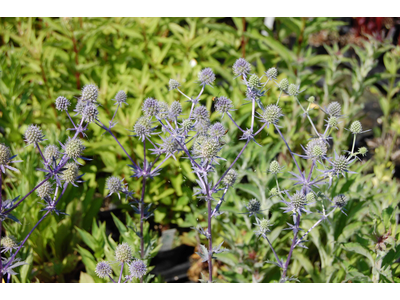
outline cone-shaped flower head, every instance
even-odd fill
[[[237,179],[237,174],[235,170],[231,169],[230,169],[223,179],[222,182],[223,185],[227,187],[232,186],[233,186]]]
[[[169,117],[172,119],[174,119],[178,117],[182,112],[182,106],[179,101],[175,101],[171,104],[169,112]]]
[[[45,182],[36,190],[38,196],[42,199],[47,198],[45,197],[50,197],[54,191],[53,186],[52,188],[52,184],[49,180]]]
[[[233,105],[231,100],[223,96],[217,98],[217,101],[215,105],[215,110],[221,113],[222,114],[229,112],[231,110],[233,110]]]
[[[332,102],[328,105],[327,109],[327,113],[331,116],[339,117],[341,114],[341,105],[337,102]]]
[[[251,70],[251,64],[244,59],[242,58],[238,58],[240,59],[237,59],[232,68],[233,69],[233,73],[237,76],[240,76],[248,74]]]
[[[180,85],[181,84],[177,81],[173,79],[170,79],[169,84],[169,90],[173,90],[178,88]]]
[[[36,125],[30,125],[25,132],[25,141],[26,141],[28,145],[33,144],[39,143],[39,142],[43,141],[44,137],[40,128]]]
[[[66,98],[62,96],[59,96],[56,100],[56,109],[60,111],[64,111],[68,110],[68,108],[71,104],[69,100]]]
[[[211,68],[206,68],[199,72],[198,77],[199,81],[201,85],[212,85],[215,80],[216,77]]]
[[[115,97],[114,100],[116,103],[117,104],[119,105],[124,104],[128,104],[126,103],[127,97],[126,93],[122,90],[118,92]]]
[[[104,261],[103,261],[101,262],[100,262],[96,265],[95,272],[96,273],[98,277],[103,279],[108,277],[108,276],[112,274],[112,269],[109,263]]]
[[[269,69],[266,72],[266,76],[270,79],[276,79],[278,74],[278,72],[276,68],[273,67]]]
[[[59,149],[56,145],[50,144],[52,145],[48,145],[44,150],[44,155],[45,159],[49,162],[51,162],[58,159],[60,156]]]
[[[115,256],[118,262],[127,262],[131,260],[132,258],[132,251],[128,244],[127,243],[123,243],[118,245],[115,251]]]
[[[96,102],[98,97],[98,93],[99,91],[97,86],[93,84],[87,84],[89,85],[85,85],[82,90],[81,100],[91,102]]]
[[[129,270],[131,274],[134,278],[141,278],[146,274],[147,270],[146,264],[141,260],[137,259],[137,260],[132,261],[130,265],[129,266]]]
[[[79,169],[76,163],[67,163],[64,167],[65,170],[63,172],[61,176],[61,179],[66,182],[69,183],[73,183],[76,179],[78,176]]]
[[[68,138],[68,139],[66,143],[63,148],[67,157],[72,159],[76,159],[80,157],[85,148],[83,145],[82,140],[78,138],[72,138],[74,139]]]
[[[144,103],[142,109],[144,111],[145,115],[150,117],[155,116],[159,113],[159,109],[160,109],[158,100],[157,100],[153,98],[147,98]]]
[[[206,107],[204,106],[197,106],[193,111],[193,117],[197,122],[201,123],[205,123],[209,122],[209,113]]]

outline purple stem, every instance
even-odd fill
[[[69,118],[74,127],[75,129],[76,127],[76,126],[74,122],[69,114],[67,110],[65,110],[67,115]]]
[[[11,208],[4,213],[8,213],[15,209],[15,208],[19,206],[20,203],[24,200],[38,188],[43,184],[50,179],[50,176],[47,176],[43,181],[36,186],[22,198]],[[60,169],[64,167],[68,160],[66,155],[64,155],[61,160],[59,165],[54,171],[54,173],[58,173],[60,170]],[[74,139],[79,135],[79,131],[76,131],[73,138]],[[81,126],[83,122],[83,118],[82,118],[80,123],[80,127]]]
[[[160,164],[152,171],[150,172],[153,173],[160,168],[163,163],[172,156],[170,155],[172,154],[168,154],[164,159],[161,163],[160,161]]]
[[[236,126],[236,127],[242,131],[243,132],[245,132],[233,119],[230,113],[228,111],[227,114],[232,121]]]
[[[278,132],[280,136],[286,145],[296,165],[299,171],[299,172],[303,179],[305,179],[304,176],[304,175],[301,170],[298,164],[296,159],[295,158],[293,153],[285,139],[282,134],[277,125],[274,124],[275,128]]]
[[[113,137],[120,147],[125,153],[129,159],[133,164],[135,167],[140,169],[139,167],[121,144],[119,141],[112,132],[111,129],[108,128],[103,124],[99,121],[98,122],[103,126],[99,126],[102,128],[106,131],[111,134],[112,138]]]
[[[232,163],[224,173],[218,181],[214,186],[212,190],[213,191],[215,191],[216,188],[226,175],[233,166],[237,161],[242,154],[245,149],[247,146],[250,140],[248,139],[246,142],[246,143],[242,149],[239,153],[238,155]]]
[[[268,123],[264,123],[263,126],[253,135],[255,136],[262,131],[267,124]]]
[[[35,187],[22,198],[12,207],[8,210],[4,212],[7,213],[8,213],[15,209],[15,208],[19,206],[20,203],[24,200],[38,188],[42,185],[51,178],[49,176],[46,178]]]
[[[212,246],[212,233],[211,226],[212,214],[211,199],[210,199],[207,201],[208,205],[208,231],[209,239],[208,237],[209,245],[209,251],[208,256],[209,254],[208,260],[209,278],[209,283],[213,282],[212,281],[212,253],[213,255]],[[207,191],[208,189],[208,185],[206,185]]]
[[[297,235],[299,230],[300,216],[301,215],[297,214],[296,227],[296,231],[294,234],[294,236],[288,257],[286,261],[285,265],[283,269],[282,278],[283,279],[286,277],[287,271],[288,266],[294,249],[296,243]]]
[[[141,259],[144,259],[144,234],[143,229],[144,211],[144,199],[145,191],[146,179],[144,176],[142,184],[142,190],[140,204],[141,213],[140,218],[140,235]]]
[[[42,217],[31,230],[25,238],[14,254],[12,256],[10,259],[10,260],[4,267],[4,269],[7,269],[13,261],[15,258],[16,254],[20,251],[22,247],[25,243],[36,228],[44,219],[50,212],[51,211],[47,211]]]
[[[109,275],[108,275],[110,279],[113,283],[116,283],[114,279]]]
[[[281,265],[281,262],[277,254],[268,238],[265,236],[265,238],[269,244],[271,249],[272,250],[274,254],[278,264]]]
[[[16,255],[27,241],[29,237],[33,232],[36,228],[50,212],[50,210],[48,210],[43,216],[32,229],[20,245],[16,251],[13,255],[10,260],[4,268],[7,268],[13,261]],[[64,194],[68,185],[67,183],[64,187],[62,192],[55,203],[54,206],[56,206],[61,198]]]
[[[37,148],[38,148],[40,154],[42,158],[46,165],[48,164],[47,161],[44,156],[39,145],[37,144],[39,143],[35,143]]]
[[[121,281],[123,273],[124,264],[122,261],[121,266],[121,268],[119,278],[118,283],[121,283]]]
[[[169,130],[159,118],[158,120],[161,124],[171,135],[176,141],[178,144],[182,149],[188,156],[191,161],[195,164],[197,168],[202,169],[190,154],[188,150],[182,144]]]
[[[208,199],[207,204],[207,208],[208,228],[208,255],[208,259],[209,279],[209,283],[212,283],[212,257],[213,253],[212,242],[212,213],[211,194],[208,185],[207,176],[205,176],[204,183],[204,184],[206,188],[206,192]],[[206,168],[207,170],[207,165]]]
[[[120,106],[120,104],[118,104],[117,107],[117,109],[116,109],[110,122],[109,122],[111,126],[113,120],[114,120],[115,117],[118,110]]]

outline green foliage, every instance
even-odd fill
[[[127,105],[118,111],[118,124],[113,129],[124,147],[135,157],[143,158],[143,146],[127,134],[139,117],[143,99],[151,97],[171,103],[177,99],[187,108],[184,98],[175,91],[168,92],[169,78],[177,79],[191,95],[198,88],[196,73],[206,67],[212,68],[217,76],[217,85],[207,88],[202,103],[211,109],[213,96],[227,95],[237,110],[245,97],[242,87],[234,83],[230,69],[236,59],[243,56],[255,66],[255,74],[260,76],[271,67],[279,66],[278,83],[284,78],[306,90],[298,99],[305,103],[310,95],[316,98],[315,104],[323,108],[333,101],[340,101],[347,124],[361,116],[367,97],[377,98],[383,113],[383,128],[374,128],[374,136],[385,138],[391,131],[394,142],[400,134],[397,115],[392,113],[399,104],[397,73],[399,66],[398,52],[390,51],[390,45],[370,39],[361,46],[325,46],[326,54],[317,55],[316,50],[308,45],[309,36],[323,29],[335,32],[342,23],[328,18],[277,18],[274,31],[264,26],[262,18],[240,18],[224,19],[201,18],[1,18],[0,23],[0,125],[1,138],[23,162],[18,164],[21,173],[10,174],[5,181],[7,199],[26,194],[44,175],[34,170],[40,166],[38,153],[23,144],[23,133],[29,124],[39,124],[50,143],[66,140],[69,121],[55,110],[54,101],[61,94],[76,104],[74,98],[85,84],[94,83],[100,87],[101,121],[112,119],[114,95],[121,89],[128,93]],[[357,174],[340,181],[334,191],[338,193],[349,192],[348,217],[338,213],[333,216],[332,226],[325,222],[309,235],[308,249],[295,250],[289,272],[304,282],[386,282],[399,281],[399,254],[396,209],[399,199],[398,185],[393,177],[394,164],[390,156],[395,144],[390,144],[387,150],[383,144],[375,150],[373,161],[362,165]],[[124,152],[95,125],[89,127],[85,155],[93,159],[91,164],[82,168],[86,183],[78,188],[69,187],[59,206],[68,216],[52,216],[46,219],[32,235],[20,254],[29,264],[21,267],[13,280],[18,282],[57,281],[103,282],[94,273],[95,264],[102,259],[113,261],[112,253],[118,243],[106,234],[106,224],[97,221],[99,211],[115,207],[127,212],[125,223],[113,217],[120,234],[120,242],[127,242],[137,251],[138,239],[131,228],[137,221],[127,203],[114,197],[106,199],[105,179],[111,175],[122,175],[138,196],[141,182],[131,178]],[[232,250],[218,255],[223,264],[220,268],[220,280],[232,282],[264,282],[279,281],[280,275],[277,267],[264,261],[275,261],[268,244],[254,235],[254,220],[242,214],[249,199],[257,198],[273,226],[269,238],[279,255],[287,253],[290,246],[291,231],[285,231],[287,219],[282,218],[277,197],[270,197],[269,190],[275,186],[274,177],[266,172],[270,162],[276,159],[290,171],[294,169],[293,163],[288,163],[289,152],[278,153],[284,146],[272,128],[264,130],[260,142],[264,148],[251,143],[237,165],[238,179],[235,189],[228,191],[222,209],[225,213],[213,227],[216,245],[225,240],[224,246]],[[193,201],[192,190],[194,178],[189,161],[166,161],[160,176],[150,182],[144,201],[156,205],[154,221],[159,224],[187,228],[199,225],[206,227],[205,204]],[[284,133],[296,153],[302,152],[300,143],[311,138],[299,107],[290,97],[281,96],[282,114],[291,114],[293,118],[282,118]],[[38,196],[32,194],[14,213],[23,225],[4,222],[6,231],[21,240],[41,216]],[[224,150],[228,161],[221,165],[221,170],[232,162],[241,145],[233,145],[240,134],[234,125],[223,120],[223,124],[230,131],[225,140],[233,146]],[[248,127],[252,107],[244,106],[239,113],[232,112],[240,127]],[[341,122],[335,144],[350,145],[351,137]],[[196,231],[182,234],[181,240],[195,245],[199,244]],[[382,53],[385,71],[377,74],[370,73]],[[275,86],[266,92],[270,99],[276,99],[281,92]],[[310,214],[304,223],[311,226],[319,217]],[[156,236],[147,228],[147,239],[155,244]],[[373,85],[385,79],[383,93]],[[286,189],[292,182],[284,179],[280,184]],[[321,114],[316,125],[321,129],[324,121]],[[212,114],[212,122],[219,118],[219,114]],[[155,247],[149,252],[154,256],[159,246]],[[318,115],[310,110],[311,118]]]

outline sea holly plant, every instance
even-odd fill
[[[67,98],[61,96],[56,99],[55,104],[56,109],[66,113],[73,126],[69,131],[74,131],[73,136],[68,138],[64,143],[59,142],[60,146],[52,144],[50,144],[43,148],[42,145],[45,141],[45,136],[38,125],[30,125],[26,130],[24,136],[27,147],[37,149],[40,155],[42,166],[36,169],[45,174],[45,178],[41,181],[24,196],[6,200],[2,200],[2,191],[0,191],[0,231],[1,249],[0,253],[1,257],[0,262],[0,281],[6,277],[6,282],[11,282],[11,276],[17,274],[16,268],[26,263],[16,256],[25,244],[33,232],[46,217],[51,214],[61,215],[65,215],[65,213],[57,209],[57,205],[65,193],[69,185],[77,186],[77,184],[83,182],[81,179],[83,175],[79,175],[79,167],[81,164],[78,159],[90,160],[82,156],[84,148],[81,136],[86,137],[85,132],[93,116],[97,112],[95,104],[97,95],[92,95],[85,97],[89,87],[83,87],[82,95],[79,99],[77,107],[79,107],[79,120],[76,124],[69,114],[68,109],[71,104]],[[27,235],[22,241],[18,241],[13,237],[8,235],[1,237],[2,228],[3,222],[21,222],[11,213],[28,197],[36,191],[38,197],[42,199],[43,215],[32,228]],[[9,170],[17,172],[19,171],[9,164],[22,161],[13,160],[17,155],[12,156],[10,148],[4,144],[0,144],[0,188],[3,188],[2,181],[2,176],[7,175]]]
[[[218,254],[228,250],[222,247],[223,242],[217,246],[213,246],[212,227],[212,219],[224,213],[220,210],[228,190],[234,185],[237,179],[237,173],[233,167],[239,159],[249,144],[253,142],[257,144],[256,137],[264,128],[275,124],[282,115],[278,106],[271,106],[264,108],[259,99],[265,94],[265,84],[255,75],[249,75],[252,66],[245,59],[241,58],[234,63],[233,72],[236,77],[241,77],[246,87],[246,99],[251,106],[250,128],[241,128],[234,120],[232,113],[235,109],[231,100],[223,95],[215,98],[215,110],[222,117],[227,116],[242,134],[239,140],[243,141],[243,146],[233,161],[226,169],[219,167],[221,161],[226,161],[220,155],[221,151],[226,145],[224,138],[227,131],[221,122],[211,124],[210,114],[205,106],[201,105],[200,101],[206,86],[212,86],[216,77],[210,68],[203,69],[198,75],[198,80],[200,87],[200,93],[194,97],[189,97],[180,90],[180,84],[172,78],[169,84],[170,90],[176,90],[186,98],[191,105],[189,114],[179,122],[174,119],[156,117],[162,127],[164,132],[168,133],[175,141],[179,150],[184,152],[186,158],[190,160],[193,172],[196,174],[198,187],[195,192],[199,200],[205,200],[207,207],[207,229],[200,227],[194,229],[208,240],[208,245],[200,245],[198,253],[203,262],[208,262],[208,278],[203,276],[202,282],[213,282],[213,260]],[[264,111],[261,115],[264,123],[256,130],[256,122],[257,118],[256,111],[257,107],[261,107]],[[214,183],[210,177],[218,169],[222,169],[222,174]],[[267,83],[276,77],[276,69],[269,69]],[[257,201],[255,200],[249,211],[257,210]]]
[[[262,213],[257,199],[250,201],[247,207],[249,215],[255,217],[255,235],[267,241],[277,261],[266,263],[273,263],[282,270],[280,282],[297,281],[293,276],[289,277],[287,272],[293,252],[296,247],[307,248],[307,235],[320,224],[324,221],[331,222],[330,219],[337,210],[346,215],[345,205],[349,200],[345,194],[334,194],[335,189],[331,190],[342,176],[346,179],[354,173],[351,169],[352,164],[367,153],[367,149],[362,147],[355,151],[356,135],[363,133],[362,124],[358,121],[354,121],[348,129],[353,135],[351,151],[346,151],[342,154],[330,150],[333,146],[333,134],[337,128],[338,124],[343,121],[344,117],[341,113],[341,105],[337,102],[332,102],[325,108],[319,108],[326,115],[325,124],[325,129],[322,133],[318,131],[309,113],[316,98],[312,96],[307,99],[309,103],[307,107],[303,107],[299,99],[299,94],[302,92],[299,87],[284,80],[278,83],[271,74],[271,69],[264,74],[267,79],[265,83],[259,83],[258,86],[265,87],[269,81],[276,85],[281,91],[276,102],[268,105],[264,108],[260,101],[259,106],[261,110],[260,117],[261,121],[273,125],[275,130],[283,141],[296,167],[296,172],[288,172],[292,175],[293,185],[285,191],[279,184],[278,175],[283,172],[284,167],[275,160],[271,161],[267,171],[275,177],[276,186],[270,190],[271,197],[279,197],[283,212],[291,216],[293,223],[289,221],[287,230],[293,231],[293,237],[288,255],[284,260],[280,257],[267,236],[273,226],[266,217],[260,217]],[[280,98],[283,93],[292,98],[300,107],[305,118],[310,122],[311,128],[310,138],[302,148],[304,153],[298,154],[293,152],[280,129],[278,118],[282,116],[280,107],[278,106]],[[320,216],[313,226],[307,229],[301,227],[302,215],[312,213],[312,206],[320,206],[320,211],[316,211]],[[274,122],[271,122],[271,116],[274,116]],[[299,162],[306,159],[306,163]],[[302,168],[304,164],[308,169]]]
[[[111,262],[102,261],[97,264],[96,273],[100,278],[109,278],[112,282],[119,283],[129,282],[136,278],[143,282],[147,271],[147,267],[146,263],[151,259],[150,255],[154,249],[154,243],[150,242],[145,246],[145,237],[144,222],[153,215],[151,204],[145,204],[145,198],[146,188],[148,181],[159,175],[161,165],[169,158],[174,155],[177,149],[173,140],[169,139],[163,140],[159,148],[150,138],[152,135],[157,134],[151,120],[154,115],[171,115],[179,113],[182,109],[173,104],[170,109],[166,103],[160,103],[153,98],[149,98],[144,102],[143,107],[144,116],[138,119],[133,129],[134,136],[143,144],[143,161],[142,165],[136,162],[119,141],[111,129],[117,124],[114,120],[118,110],[123,105],[128,105],[127,101],[127,94],[123,91],[119,91],[114,98],[116,109],[111,120],[105,125],[96,116],[93,121],[107,133],[111,135],[118,145],[124,152],[131,163],[129,166],[132,171],[131,177],[137,178],[142,180],[142,186],[139,200],[133,197],[134,192],[129,190],[124,180],[116,176],[107,177],[106,184],[110,196],[115,193],[120,198],[121,194],[125,196],[127,200],[132,200],[130,204],[134,211],[140,218],[140,223],[138,227],[131,228],[140,239],[140,249],[139,253],[133,253],[129,245],[125,243],[118,246],[115,255],[121,266],[121,271],[118,279],[114,280],[108,272],[112,269],[108,267]],[[118,259],[118,249],[126,249],[127,256],[125,260]],[[147,159],[147,153],[149,150],[158,156],[151,163]],[[129,267],[130,275],[123,281],[124,265]],[[157,162],[164,153],[165,157],[160,163],[156,165]],[[148,149],[147,144],[148,143],[155,149]],[[147,281],[152,276],[148,276]]]
[[[144,261],[137,259],[133,259],[132,248],[126,243],[122,243],[117,246],[115,252],[115,257],[116,261],[120,266],[120,271],[117,281],[112,278],[113,272],[110,262],[101,261],[96,265],[95,272],[99,278],[105,278],[109,279],[114,283],[125,283],[131,281],[135,278],[142,279],[147,272],[147,267]],[[128,267],[130,275],[127,275],[125,278],[123,277],[124,267]]]

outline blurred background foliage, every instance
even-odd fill
[[[351,121],[360,119],[364,128],[373,130],[358,137],[356,146],[367,146],[370,152],[357,168],[358,173],[340,181],[331,194],[346,193],[351,199],[347,207],[349,217],[336,213],[331,224],[325,223],[311,233],[307,249],[296,249],[289,272],[305,282],[399,282],[398,206],[399,200],[400,136],[399,90],[400,48],[398,44],[399,27],[397,18],[368,18],[346,19],[318,18],[277,18],[266,27],[264,18],[1,18],[0,26],[0,141],[6,143],[23,162],[17,164],[21,172],[7,174],[3,192],[7,199],[26,194],[44,176],[34,169],[40,166],[39,155],[30,147],[25,148],[23,133],[29,124],[39,124],[50,144],[66,141],[70,125],[66,116],[55,111],[54,101],[61,94],[75,103],[81,88],[90,82],[99,85],[100,120],[107,123],[115,109],[111,100],[120,89],[127,92],[129,105],[119,110],[114,131],[135,160],[143,160],[143,148],[136,138],[128,135],[139,116],[143,100],[150,96],[168,102],[185,100],[179,93],[168,91],[168,80],[173,78],[181,82],[183,91],[189,96],[198,93],[197,73],[203,68],[211,67],[217,75],[215,87],[208,87],[200,102],[213,111],[212,96],[227,95],[238,110],[232,114],[241,127],[249,126],[250,106],[243,106],[244,89],[239,80],[233,78],[231,67],[237,58],[243,57],[253,64],[255,73],[261,75],[270,67],[278,67],[278,81],[285,77],[305,90],[299,100],[315,95],[318,106],[325,107],[330,101],[339,101],[347,118],[340,125],[334,141],[336,152],[349,149],[351,138],[346,128]],[[127,159],[108,134],[102,135],[101,129],[92,124],[87,135],[85,156],[94,159],[82,168],[86,182],[78,188],[70,187],[59,205],[69,216],[51,216],[44,221],[30,238],[20,255],[30,264],[20,268],[19,275],[12,278],[17,282],[99,282],[93,271],[96,261],[108,259],[117,242],[125,241],[137,248],[137,239],[130,227],[138,220],[127,203],[114,197],[106,197],[105,180],[110,175],[123,176],[135,192],[140,191],[140,182],[131,178]],[[227,212],[217,219],[213,231],[216,243],[224,241],[230,252],[218,255],[221,259],[213,269],[220,282],[275,282],[280,276],[278,268],[265,262],[274,258],[268,245],[254,236],[254,220],[241,213],[250,198],[257,198],[274,225],[270,240],[280,256],[286,255],[290,247],[291,231],[283,231],[289,218],[283,217],[278,200],[269,196],[269,191],[274,185],[273,177],[266,172],[269,162],[275,158],[291,172],[293,165],[278,135],[271,128],[264,130],[258,142],[264,147],[250,144],[236,166],[240,181],[228,194],[222,210]],[[169,159],[160,176],[150,181],[144,200],[157,208],[147,231],[147,240],[159,246],[165,229],[177,228],[173,246],[188,245],[195,251],[201,240],[191,227],[200,224],[206,228],[205,205],[193,197],[194,178],[188,161]],[[285,116],[281,124],[284,135],[297,154],[310,137],[311,131],[298,106],[291,98],[284,96],[281,101]],[[39,198],[31,194],[15,212],[23,225],[5,223],[5,231],[21,240],[41,216]],[[225,118],[221,121],[229,130],[226,140],[229,145],[221,155],[228,160],[218,168],[218,175],[231,163],[242,146],[237,129]],[[191,267],[181,280],[196,280],[208,269],[194,253],[190,258]],[[264,104],[274,103],[280,92],[275,88],[271,88],[263,100]],[[324,120],[323,113],[315,109],[311,114],[321,130]],[[304,219],[304,228],[311,226],[319,217],[312,213]],[[292,182],[282,177],[282,187],[289,187]],[[220,120],[220,116],[213,114],[212,121]],[[160,247],[156,247],[150,255],[155,256]],[[169,280],[159,275],[155,281]],[[310,167],[302,160],[303,167]]]

